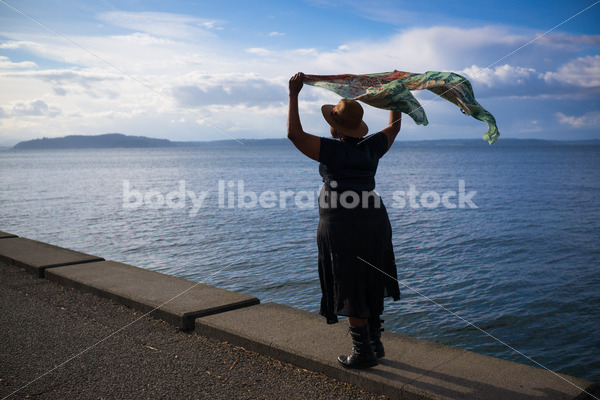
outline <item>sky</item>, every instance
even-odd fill
[[[254,138],[284,138],[286,131],[289,78],[299,70],[308,74],[372,73],[399,70],[419,73],[427,71],[452,71],[470,79],[478,102],[495,116],[502,138],[528,138],[562,140],[600,139],[600,0],[462,1],[455,2],[387,0],[367,1],[355,0],[215,1],[61,0],[0,0],[0,146],[11,146],[20,141],[44,137],[120,133],[183,141],[201,141]],[[413,92],[424,108],[430,125],[422,126],[405,117],[399,138],[407,140],[478,138],[487,131],[487,124],[461,114],[456,106],[425,91]],[[300,94],[300,114],[305,131],[325,137],[330,132],[320,113],[321,104],[336,104],[340,97],[323,89],[305,86]],[[373,132],[386,126],[389,112],[365,106],[365,121]]]

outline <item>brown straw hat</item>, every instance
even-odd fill
[[[365,136],[368,131],[368,127],[362,120],[364,111],[361,105],[356,100],[342,99],[335,105],[322,105],[322,112],[325,119],[329,124],[340,133],[346,136],[357,138]]]

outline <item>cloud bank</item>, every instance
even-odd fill
[[[119,34],[102,36],[82,35],[71,38],[81,49],[56,36],[14,32],[2,34],[8,38],[0,42],[0,47],[7,55],[0,56],[0,130],[5,141],[68,134],[120,132],[181,140],[204,140],[225,139],[222,132],[229,132],[239,137],[284,137],[287,106],[287,79],[298,70],[314,74],[386,72],[395,69],[417,72],[429,70],[454,71],[470,79],[480,102],[496,115],[502,134],[515,137],[532,130],[526,127],[536,126],[536,132],[557,131],[557,126],[581,129],[597,129],[599,116],[590,107],[597,107],[600,94],[600,35],[548,34],[515,51],[535,37],[536,32],[507,26],[484,26],[468,28],[445,26],[407,29],[384,38],[344,42],[331,49],[310,48],[249,47],[223,40],[220,35],[228,29],[226,22],[168,13],[107,12],[97,16],[100,23],[122,30]],[[330,92],[306,87],[301,95],[301,109],[306,130],[325,131],[318,109],[321,103],[338,101]],[[477,138],[484,129],[475,123],[449,116],[443,130],[452,136]],[[454,115],[455,109],[438,101],[426,108],[434,129],[443,119],[431,117],[433,112],[440,116]],[[410,139],[434,138],[431,128],[415,129],[406,121],[404,129]],[[375,120],[370,125],[377,126],[386,121],[384,113],[369,109],[366,117]],[[265,36],[276,38],[286,37],[286,32],[272,31]],[[10,55],[17,53],[29,55],[29,59],[14,61]],[[579,105],[562,109],[558,102],[567,100]],[[52,68],[39,67],[42,61],[52,63]],[[554,108],[553,112],[542,111],[545,104]]]

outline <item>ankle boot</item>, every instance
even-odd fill
[[[344,356],[342,355],[338,357],[338,361],[345,367],[350,368],[362,369],[372,367],[378,364],[377,358],[373,350],[369,336],[369,332],[368,323],[361,327],[350,327],[350,331],[352,338],[353,346],[350,356]]]
[[[380,317],[376,317],[369,320],[369,332],[371,344],[373,348],[374,354],[375,352],[377,358],[381,358],[385,357],[385,352],[383,344],[381,341],[381,333],[383,329],[381,325],[383,321],[378,318]]]

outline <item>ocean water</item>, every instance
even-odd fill
[[[377,176],[377,190],[382,196],[390,217],[402,299],[398,302],[386,301],[385,326],[387,330],[532,365],[540,364],[552,370],[600,382],[600,146],[551,146],[471,144],[467,145],[407,146],[399,142],[381,160]],[[316,164],[290,146],[240,146],[216,148],[0,151],[0,230],[119,261],[259,297],[262,302],[274,301],[317,313],[320,295],[316,263],[317,194],[321,184]],[[558,379],[548,371],[548,379]]]

